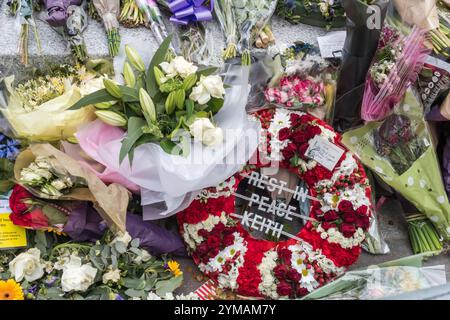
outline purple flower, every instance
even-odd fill
[[[116,294],[115,300],[124,300],[124,299],[120,294]]]

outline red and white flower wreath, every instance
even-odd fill
[[[274,242],[253,238],[231,214],[235,212],[235,198],[234,193],[243,177],[241,172],[232,177],[217,187],[205,189],[186,210],[177,215],[181,233],[195,262],[201,271],[216,280],[220,287],[233,290],[239,294],[251,297],[273,298],[300,297],[325,284],[344,272],[351,264],[355,263],[361,251],[361,246],[365,232],[369,227],[372,212],[370,198],[371,191],[367,177],[361,165],[356,159],[340,142],[341,138],[329,125],[311,115],[285,109],[271,109],[254,114],[262,123],[262,139],[258,152],[258,165],[244,168],[245,173],[262,166],[260,159],[268,159],[279,162],[280,166],[288,169],[306,182],[309,187],[309,195],[321,201],[311,200],[310,219],[297,235],[301,241],[291,239],[280,242]],[[304,156],[309,144],[317,134],[346,150],[331,172],[315,161]]]

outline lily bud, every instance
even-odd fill
[[[136,82],[136,81],[135,75],[129,63],[127,62],[125,62],[123,72],[125,82],[127,86],[132,88],[135,86]]]
[[[156,66],[154,68],[154,72],[155,80],[159,87],[162,83],[162,80],[165,76],[163,72]]]
[[[115,112],[106,110],[96,110],[95,113],[99,119],[108,124],[112,126],[116,126],[121,127],[126,126],[127,122],[127,119],[119,114]]]
[[[156,110],[153,102],[151,98],[147,92],[142,88],[139,91],[139,95],[140,103],[142,110],[149,115],[149,117],[152,122],[156,122]]]
[[[78,144],[79,142],[77,138],[75,137],[77,136],[71,136],[67,138],[67,141],[70,143],[74,144]]]
[[[176,91],[175,92],[174,96],[174,100],[176,107],[180,110],[182,110],[184,108],[184,104],[186,95],[185,96],[185,91],[184,89],[180,89]]]
[[[195,74],[191,74],[185,78],[183,82],[183,86],[184,90],[188,91],[190,89],[197,83],[197,74],[193,73]]]
[[[171,114],[174,112],[175,108],[175,90],[168,95],[168,96],[165,103],[165,107],[166,113],[170,115]]]
[[[109,94],[116,98],[122,98],[122,93],[118,85],[113,81],[108,79],[104,79],[103,82],[105,88]]]
[[[130,47],[129,45],[125,45],[125,49],[127,57],[130,62],[133,66],[135,68],[139,71],[141,72],[145,72],[145,65],[141,57],[134,48]]]
[[[104,102],[98,103],[94,105],[97,109],[108,109],[117,103],[117,101],[107,101],[109,102]]]

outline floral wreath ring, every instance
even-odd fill
[[[181,233],[195,262],[201,271],[215,280],[219,287],[232,290],[239,294],[250,297],[269,298],[301,297],[341,275],[351,264],[355,263],[361,251],[361,245],[372,218],[371,191],[367,177],[360,163],[341,143],[341,137],[326,123],[308,114],[280,108],[262,111],[254,115],[262,123],[262,139],[258,151],[258,164],[235,175],[217,187],[204,189],[191,205],[177,216]],[[278,162],[280,166],[296,174],[309,185],[309,194],[314,200],[310,201],[310,216],[308,221],[295,238],[279,242],[275,242],[253,238],[240,221],[234,218],[235,208],[235,193],[242,178],[242,173],[249,174],[251,170],[263,167],[261,163],[262,156]],[[305,155],[310,144],[317,139],[317,136],[342,149],[342,155],[331,171]]]

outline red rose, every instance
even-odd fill
[[[306,138],[308,141],[317,135],[319,135],[323,132],[322,131],[318,126],[310,126],[305,130],[306,134]]]
[[[301,275],[294,269],[290,269],[287,274],[287,278],[292,281],[295,282],[299,282],[301,278]]]
[[[337,212],[333,210],[330,210],[324,214],[323,219],[328,222],[337,220],[338,218],[339,220],[339,216]]]
[[[368,207],[365,205],[363,205],[357,209],[356,212],[360,215],[367,215]]]
[[[306,158],[305,154],[309,146],[307,143],[305,143],[301,145],[298,149],[299,156],[304,159],[306,159]]]
[[[226,246],[229,246],[233,244],[235,240],[235,239],[234,235],[231,234],[229,235],[224,236],[223,240],[223,244]]]
[[[339,211],[344,213],[347,212],[354,212],[353,205],[350,201],[346,200],[341,200],[338,207]]]
[[[13,190],[9,199],[9,204],[11,209],[13,213],[20,214],[24,213],[26,211],[30,208],[30,205],[23,203],[23,200],[33,197],[31,193],[29,193],[26,189],[21,186],[17,184],[16,184],[13,189]]]
[[[202,256],[206,254],[207,252],[208,254],[209,249],[207,243],[200,243],[202,244],[198,245],[195,251],[198,255]]]
[[[202,237],[206,238],[208,237],[210,233],[205,229],[202,229],[198,231],[198,235]]]
[[[219,246],[220,242],[220,238],[216,236],[209,236],[207,239],[207,243],[210,248],[215,248]]]
[[[37,208],[27,213],[18,213],[14,212],[10,214],[9,218],[14,224],[19,226],[31,228],[36,230],[50,227],[48,219],[44,214],[40,208]]]
[[[291,113],[290,118],[291,125],[295,127],[296,126],[298,126],[301,122],[301,116],[295,113]]]
[[[335,225],[325,221],[326,222],[322,222],[321,225],[321,227],[325,230],[327,230],[331,228],[335,227]]]
[[[221,222],[219,222],[213,229],[213,233],[222,233],[224,230],[225,229],[225,225]]]
[[[281,296],[291,296],[293,292],[293,290],[290,284],[284,281],[281,281],[277,286],[277,293]]]
[[[365,230],[367,230],[369,228],[370,224],[370,220],[368,216],[358,216],[355,223],[356,226]]]
[[[354,223],[356,221],[357,217],[355,213],[353,212],[345,212],[342,216],[342,220],[343,218],[344,222],[350,223]]]
[[[306,288],[303,288],[299,286],[297,286],[297,288],[296,293],[297,297],[301,297],[306,296],[306,295],[310,293],[309,292]]]
[[[285,278],[287,274],[287,267],[284,265],[277,265],[274,269],[274,273],[276,278],[279,280],[281,280]]]
[[[290,261],[292,254],[290,250],[285,248],[281,249],[280,249],[278,254],[279,254],[280,259],[285,263],[288,263],[286,262]]]
[[[353,224],[344,223],[340,226],[340,230],[344,236],[344,237],[349,238],[353,236],[356,230]]]
[[[290,160],[294,155],[297,151],[297,149],[296,144],[292,143],[289,143],[282,151],[283,156],[285,160]]]
[[[283,128],[279,131],[279,135],[278,139],[281,141],[283,141],[289,139],[291,135],[290,129],[288,128]]]
[[[302,130],[295,131],[292,135],[291,139],[298,145],[303,144],[307,142],[307,137],[306,133]]]

